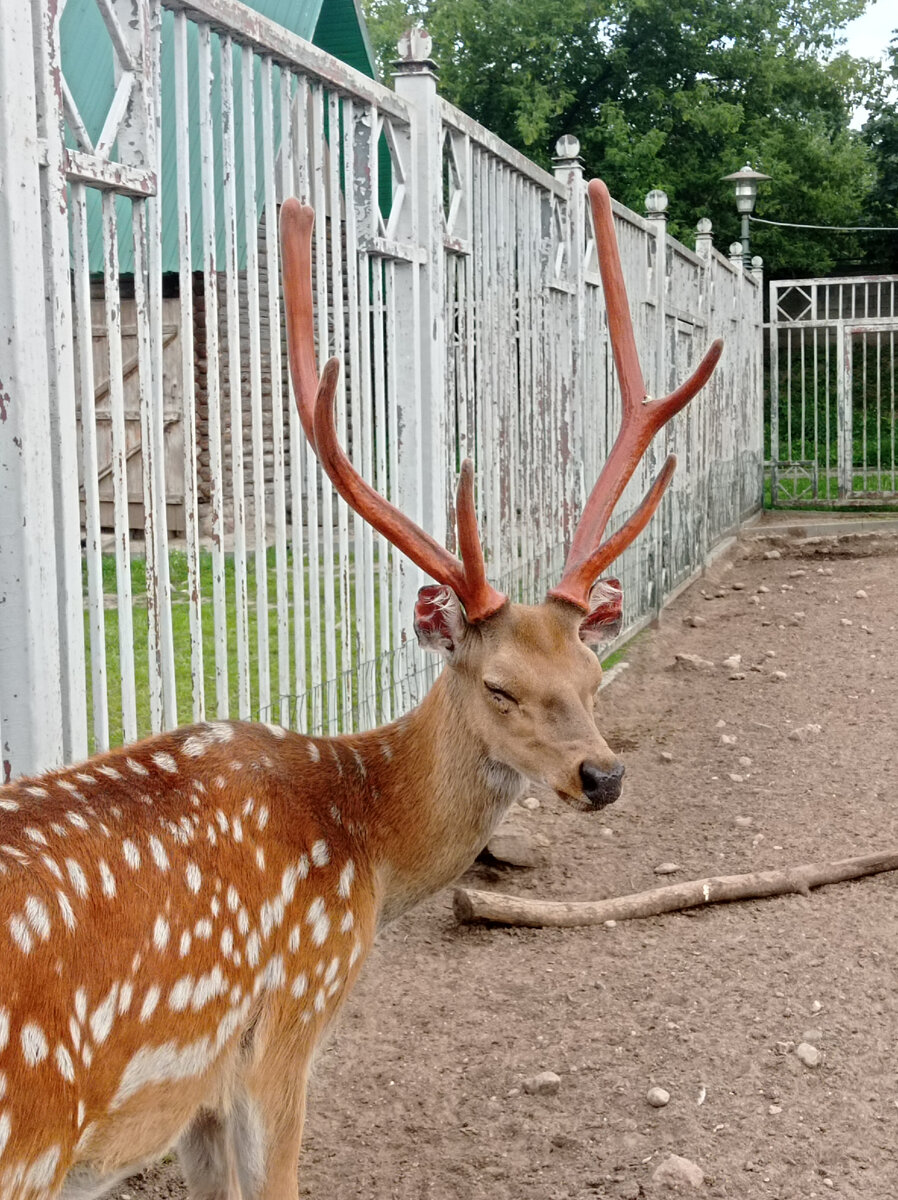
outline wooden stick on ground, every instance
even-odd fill
[[[675,884],[629,895],[588,902],[552,902],[462,888],[455,889],[453,900],[455,916],[460,923],[486,922],[535,927],[573,927],[650,916],[697,906],[793,893],[807,894],[811,888],[898,869],[898,851],[738,875],[718,876]]]

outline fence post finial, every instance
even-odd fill
[[[728,254],[730,261],[734,267],[738,266],[741,269],[743,265],[743,249],[741,241],[736,241],[730,244]]]
[[[713,226],[711,220],[706,217],[702,217],[697,223],[695,241],[695,250],[697,255],[703,259],[708,260],[710,259],[713,246],[713,238],[712,234]]]

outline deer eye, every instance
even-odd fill
[[[517,705],[517,701],[511,694],[501,687],[484,680],[484,686],[491,700],[501,712],[506,713],[511,711],[512,707]]]

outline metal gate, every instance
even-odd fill
[[[888,276],[774,281],[770,285],[768,392],[769,454],[772,505],[779,506],[898,503],[898,431],[896,427],[898,387],[898,276]]]

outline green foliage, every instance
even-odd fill
[[[602,175],[616,197],[640,212],[647,190],[662,186],[669,196],[673,235],[690,241],[698,217],[711,216],[718,246],[740,237],[730,188],[719,180],[748,161],[775,179],[760,192],[757,215],[770,219],[824,225],[865,224],[882,169],[890,172],[883,196],[898,185],[898,124],[893,105],[876,111],[877,129],[862,137],[848,127],[858,102],[887,96],[881,69],[849,56],[841,48],[840,30],[867,7],[864,0],[642,0],[364,0],[376,51],[385,64],[394,57],[396,37],[411,23],[421,19],[433,37],[442,94],[507,141],[547,167],[555,140],[565,132],[578,136],[588,173]],[[753,226],[753,248],[776,274],[822,274],[865,255],[869,241],[853,236]]]
[[[891,47],[892,62],[891,70],[875,96],[867,102],[869,116],[862,131],[863,140],[869,149],[875,168],[875,181],[869,201],[869,224],[898,227],[898,30]],[[884,271],[893,272],[898,270],[898,233],[883,234],[871,241],[871,254]]]

